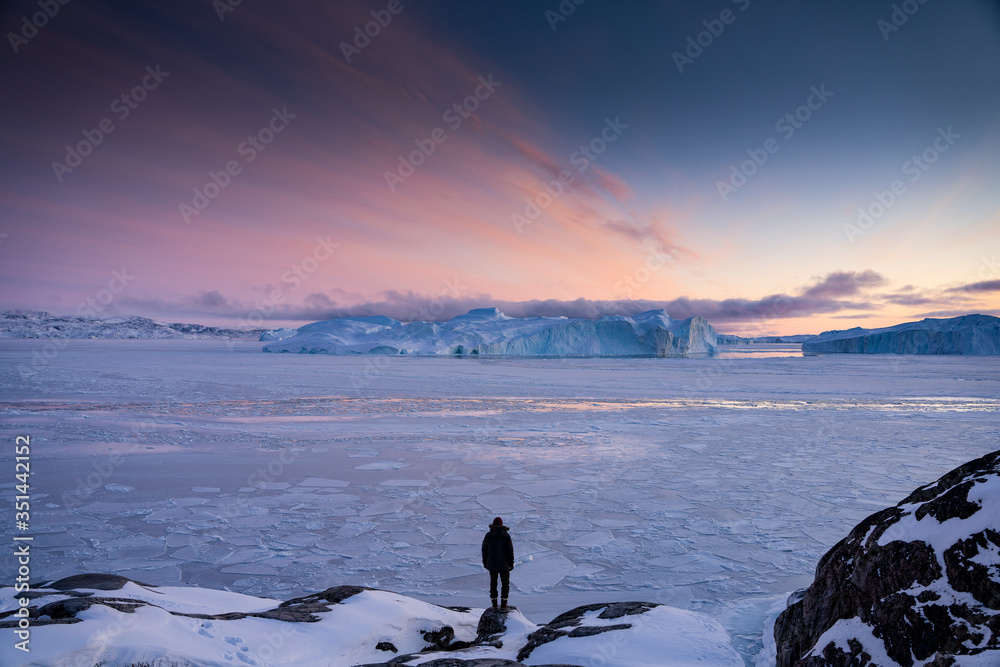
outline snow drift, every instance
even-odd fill
[[[0,588],[0,623],[9,639],[0,645],[0,663],[6,666],[92,664],[120,666],[136,664],[213,667],[222,665],[308,667],[316,665],[379,667],[428,663],[472,667],[500,665],[575,665],[608,664],[648,667],[665,665],[685,666],[742,667],[743,663],[722,626],[707,615],[644,602],[599,603],[576,608],[539,627],[518,612],[442,607],[390,592],[357,586],[338,586],[319,593],[282,602],[223,591],[190,587],[155,587],[114,575],[87,574],[45,583],[30,592],[31,633],[29,654],[17,649],[11,629],[17,626],[15,589]]]
[[[671,356],[710,355],[716,353],[716,332],[703,318],[695,317],[676,321],[661,310],[648,311],[634,316],[606,316],[596,320],[559,317],[510,318],[495,308],[480,308],[445,322],[402,322],[386,317],[348,317],[319,322],[299,328],[296,334],[289,337],[285,331],[262,335],[265,352],[321,353],[330,354],[382,354],[528,356]]]
[[[864,329],[857,327],[847,330],[827,331],[804,342],[802,350],[806,354],[856,353],[991,355],[1000,354],[1000,318],[978,314],[972,314],[959,317],[944,319],[927,319],[879,329]]]

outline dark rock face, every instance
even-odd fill
[[[477,629],[478,640],[483,641],[492,636],[504,633],[506,630],[506,618],[507,614],[497,609],[486,609],[480,618]]]
[[[107,598],[95,598],[79,597],[54,602],[41,606],[37,612],[37,618],[48,618],[54,620],[63,620],[67,622],[78,622],[76,615],[95,604],[100,604],[127,613],[133,613],[135,609],[146,604],[139,601],[122,600]]]
[[[115,575],[85,574],[72,576],[44,586],[50,592],[36,591],[32,597],[42,597],[56,591],[72,597],[38,607],[34,606],[29,607],[33,625],[38,626],[56,623],[73,623],[81,621],[76,615],[97,603],[121,611],[131,613],[138,607],[148,605],[147,601],[114,597],[95,597],[91,592],[74,589],[119,590],[131,580]],[[254,613],[234,612],[213,615],[170,612],[175,615],[208,620],[236,620],[249,617],[256,617],[291,622],[318,622],[321,618],[315,614],[329,611],[332,606],[365,590],[374,590],[359,586],[337,586],[315,594],[282,602],[276,608]],[[0,620],[0,628],[12,628],[17,626],[17,620]],[[14,611],[0,613],[0,619],[12,616]],[[137,582],[132,582],[148,588],[156,588]]]
[[[487,658],[467,660],[448,658],[441,658],[421,663],[421,667],[526,667],[523,663],[502,659],[495,659]],[[362,665],[356,667],[394,667],[403,663],[393,661],[386,663],[370,663]],[[552,664],[537,666],[540,667],[582,667],[578,665]]]
[[[865,665],[873,663],[871,639],[859,635],[870,632],[887,656],[900,666],[911,667],[915,660],[942,666],[955,662],[952,656],[977,654],[987,650],[1000,650],[1000,526],[996,517],[1000,511],[1000,450],[956,468],[932,484],[919,488],[897,505],[869,516],[820,559],[813,584],[778,617],[775,627],[778,667],[817,667],[821,665]],[[869,629],[864,632],[837,629],[839,643],[819,639],[840,620],[857,619]]]
[[[523,663],[502,659],[483,658],[467,660],[451,658],[442,658],[421,663],[421,667],[526,667]],[[358,667],[395,667],[403,663],[394,661],[385,663],[370,663],[356,666]],[[544,664],[536,667],[581,667],[580,665],[562,664]]]
[[[44,588],[65,591],[76,589],[119,590],[131,580],[125,577],[117,575],[94,573],[86,573],[88,574],[73,575],[45,585]],[[148,588],[156,588],[153,586],[135,582]],[[42,586],[32,586],[37,589]]]
[[[454,641],[455,635],[454,628],[448,625],[445,625],[437,630],[426,631],[422,633],[422,637],[429,645],[424,651],[453,651],[468,648],[474,644],[463,641]]]

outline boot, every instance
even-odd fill
[[[497,598],[491,598],[492,604],[492,609],[496,610],[497,608],[498,610]]]
[[[507,598],[502,598],[501,600],[501,604],[500,609],[503,610],[507,610],[508,608]]]

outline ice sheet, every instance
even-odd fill
[[[992,447],[1000,405],[1000,360],[992,358],[795,358],[716,360],[596,359],[489,360],[393,359],[376,374],[364,374],[365,359],[261,354],[252,347],[213,342],[72,341],[49,366],[30,368],[32,341],[0,341],[0,430],[33,436],[33,570],[41,579],[109,569],[151,583],[193,584],[282,597],[342,584],[376,585],[447,605],[482,604],[488,582],[477,553],[488,523],[499,513],[511,527],[518,563],[512,575],[516,604],[538,622],[579,604],[612,599],[663,601],[714,614],[731,632],[748,661],[758,650],[768,599],[808,583],[819,557],[861,519]],[[0,500],[14,502],[13,484],[0,484]],[[10,559],[0,563],[0,578],[14,576]]]

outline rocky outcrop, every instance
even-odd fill
[[[868,516],[820,560],[812,586],[793,598],[774,626],[778,667],[811,667],[823,665],[952,665],[956,656],[971,656],[996,651],[995,664],[1000,664],[1000,450],[959,467],[933,483],[918,489],[896,506]]]
[[[587,613],[598,612],[596,618],[602,620],[618,619],[625,616],[640,615],[660,605],[643,602],[620,602],[615,603],[594,604],[582,606],[558,616],[550,622],[528,636],[528,642],[518,653],[518,660],[526,660],[535,648],[542,645],[563,637],[578,637],[591,636],[605,632],[629,629],[633,626],[629,623],[605,624],[597,625],[585,623]]]
[[[435,667],[517,667],[525,662],[552,667],[582,667],[598,654],[615,658],[609,663],[643,667],[658,666],[668,648],[677,659],[671,664],[739,667],[742,663],[723,628],[709,616],[644,602],[620,602],[585,605],[560,615],[544,626],[537,626],[515,608],[478,610],[461,607],[443,607],[389,592],[360,586],[340,586],[282,602],[221,591],[184,587],[150,586],[117,575],[83,574],[51,582],[36,582],[28,594],[0,587],[0,629],[14,630],[27,621],[31,628],[31,654],[15,649],[12,643],[0,644],[0,664],[11,667],[46,664],[171,664],[179,667],[228,665],[305,667],[315,665],[382,667],[417,664]]]

